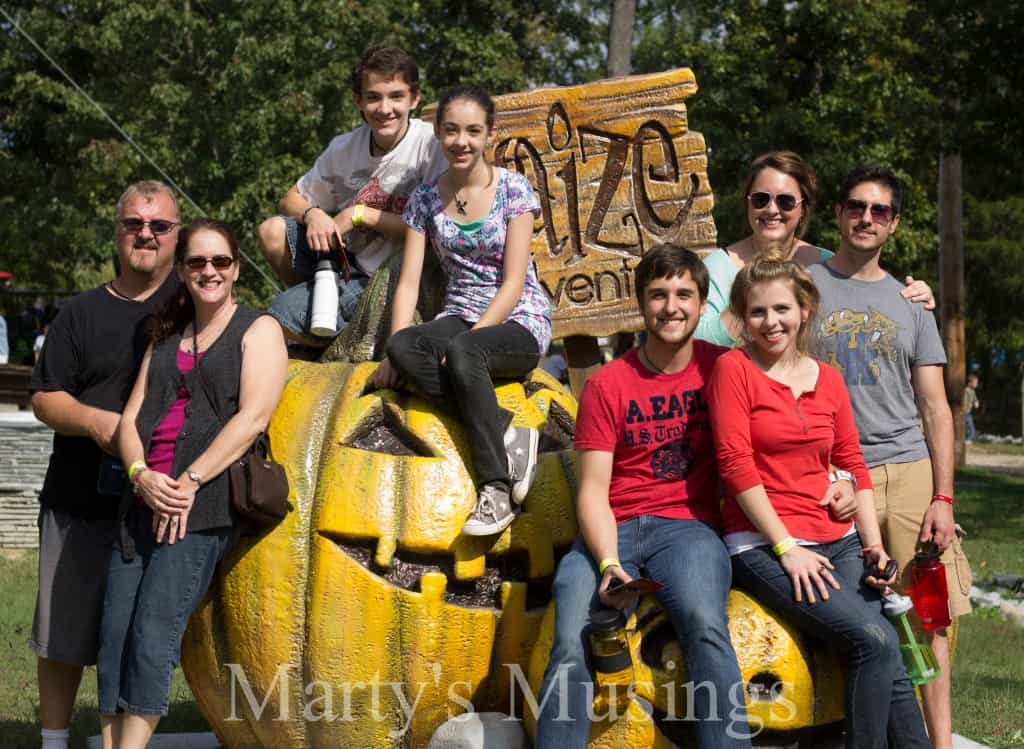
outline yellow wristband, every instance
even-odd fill
[[[602,575],[608,567],[613,566],[621,566],[619,560],[612,558],[605,558],[600,561],[599,566],[599,570]]]
[[[356,204],[353,210],[351,220],[352,226],[357,228],[362,226],[365,221],[363,212],[365,207],[364,204]]]
[[[129,482],[133,480],[136,474],[148,468],[144,460],[138,460],[133,462],[128,469],[128,474]]]
[[[776,556],[780,557],[797,545],[797,541],[791,536],[789,536],[772,546],[772,550]]]

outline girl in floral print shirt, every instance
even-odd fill
[[[393,304],[391,335],[384,360],[373,377],[376,387],[395,387],[403,378],[430,399],[461,418],[468,435],[479,490],[476,504],[462,531],[470,535],[489,535],[503,531],[514,520],[513,506],[524,501],[536,464],[538,431],[512,425],[512,414],[498,406],[492,379],[520,379],[537,366],[551,338],[550,304],[539,283],[528,251],[540,205],[526,177],[489,164],[484,154],[494,131],[494,102],[480,87],[463,85],[450,88],[440,99],[434,127],[450,168],[435,181],[421,185],[412,195],[402,216],[407,225],[403,262]],[[428,238],[447,276],[446,306],[434,321],[411,327]]]

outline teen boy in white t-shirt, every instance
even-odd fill
[[[352,84],[355,103],[366,123],[350,132],[336,136],[307,173],[302,176],[280,201],[280,214],[263,222],[259,232],[264,255],[281,280],[290,287],[273,299],[268,311],[278,319],[291,339],[324,347],[331,339],[314,337],[308,330],[314,274],[317,262],[328,253],[339,268],[348,263],[348,278],[339,273],[338,331],[345,327],[372,273],[402,244],[405,228],[400,217],[408,196],[422,182],[438,175],[446,167],[430,124],[409,116],[420,101],[418,69],[414,60],[402,50],[391,46],[369,49],[353,71]]]

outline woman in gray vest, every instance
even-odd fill
[[[105,598],[98,665],[99,703],[103,731],[119,749],[145,748],[161,716],[167,714],[172,672],[179,659],[183,630],[211,582],[217,563],[237,537],[225,469],[245,452],[266,427],[283,389],[288,358],[281,329],[273,319],[235,301],[232,288],[240,273],[238,245],[231,228],[221,221],[199,218],[181,232],[175,252],[175,268],[183,285],[152,326],[152,338],[119,426],[119,448],[134,491],[127,491],[121,502],[121,540],[111,557]]]

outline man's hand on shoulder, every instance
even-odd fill
[[[955,536],[955,524],[952,506],[946,502],[938,501],[933,501],[926,512],[922,524],[919,539],[920,543],[934,542],[942,552],[951,544]]]
[[[914,303],[921,303],[927,311],[936,309],[936,302],[933,291],[926,282],[919,280],[915,280],[912,276],[908,275],[905,279],[905,286],[900,293],[906,299]]]

